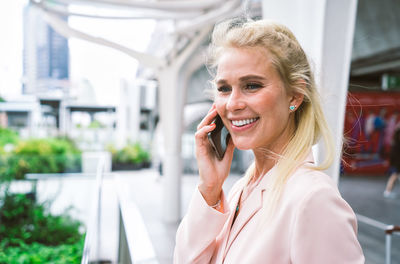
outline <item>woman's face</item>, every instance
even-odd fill
[[[288,106],[295,105],[298,99],[288,94],[287,93],[277,71],[273,68],[268,51],[261,48],[232,48],[224,51],[218,62],[216,80],[217,94],[215,98],[215,102],[217,111],[231,135],[235,146],[239,149],[257,149],[264,148],[279,153],[288,141],[294,129],[294,119]]]

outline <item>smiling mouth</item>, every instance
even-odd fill
[[[237,127],[241,127],[253,123],[259,119],[258,116],[257,118],[253,118],[240,120],[233,120],[231,121],[233,125]]]

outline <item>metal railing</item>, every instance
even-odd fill
[[[400,226],[394,225],[388,225],[375,220],[365,216],[358,214],[357,215],[357,219],[361,222],[368,225],[376,228],[385,232],[385,264],[391,264],[391,250],[392,236],[393,234],[400,235]]]
[[[391,250],[392,234],[396,233],[396,232],[400,233],[400,226],[392,225],[390,225],[385,228],[386,239],[385,242],[386,255],[385,264],[391,264]]]
[[[82,257],[81,264],[88,264],[91,258],[99,259],[99,250],[101,241],[100,237],[101,217],[101,198],[102,192],[103,172],[105,161],[104,157],[101,157],[97,165],[96,178],[96,188],[92,202],[93,203],[91,217],[87,230],[85,238],[84,247]]]

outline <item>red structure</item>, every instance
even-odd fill
[[[389,167],[389,163],[388,159],[393,135],[395,130],[400,127],[400,120],[399,116],[400,110],[400,92],[375,92],[352,92],[348,94],[346,113],[344,128],[344,135],[345,141],[343,153],[343,169],[346,174],[384,174],[388,172]]]

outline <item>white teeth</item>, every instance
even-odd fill
[[[235,126],[243,126],[254,122],[258,119],[254,118],[250,118],[252,119],[238,120],[232,120],[232,124]]]

